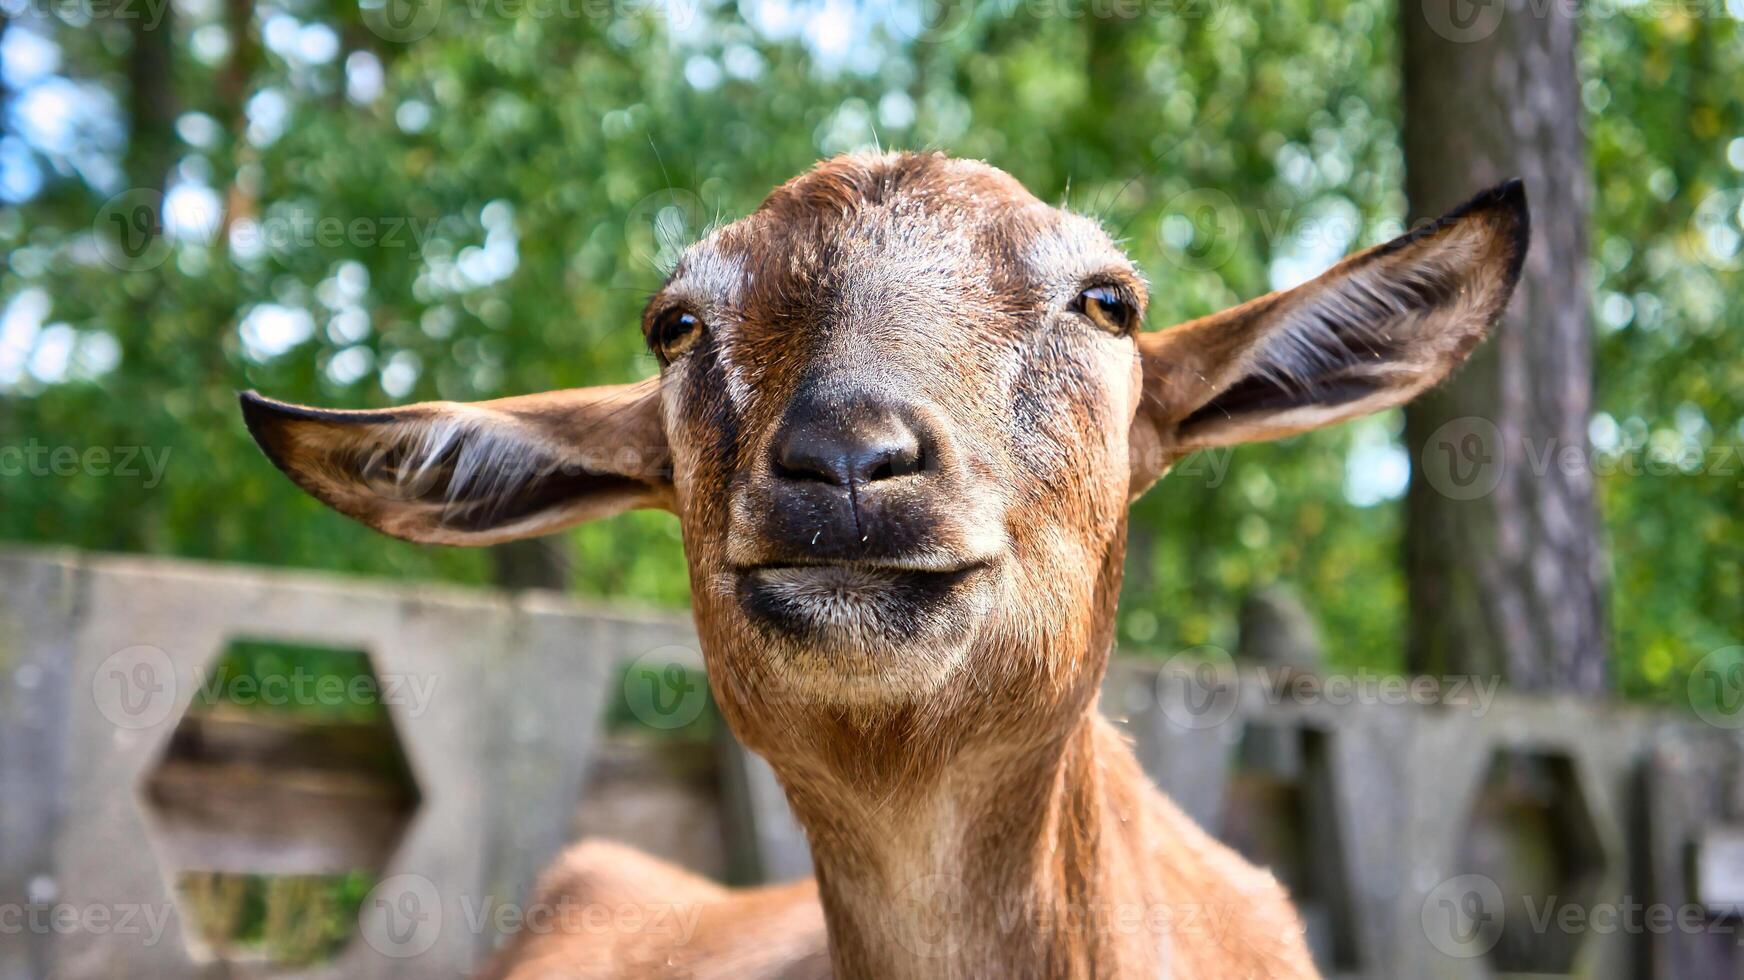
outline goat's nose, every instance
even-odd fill
[[[864,401],[840,406],[804,406],[785,421],[773,445],[775,474],[786,480],[820,482],[846,488],[920,472],[926,464],[928,454],[927,439],[898,406]]]

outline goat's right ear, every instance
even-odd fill
[[[473,403],[431,402],[380,411],[326,411],[267,399],[251,391],[239,395],[248,430],[273,463],[303,489],[340,512],[395,537],[426,543],[484,545],[551,532],[576,523],[634,508],[672,508],[670,460],[660,418],[658,383],[593,387]]]
[[[1309,282],[1170,329],[1136,337],[1145,380],[1142,403],[1132,428],[1131,494],[1136,498],[1175,460],[1192,450],[1280,438],[1399,405],[1448,377],[1484,337],[1506,305],[1520,276],[1530,234],[1524,187],[1510,180],[1403,236],[1350,257]]]

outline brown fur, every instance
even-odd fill
[[[830,976],[823,920],[812,881],[733,892],[626,847],[602,841],[588,841],[569,849],[536,886],[527,914],[549,917],[515,935],[479,974],[480,980],[556,980],[579,977],[624,980],[682,977],[694,980],[735,980],[745,977],[809,980]]]
[[[491,968],[500,977],[814,976],[850,978],[1314,977],[1295,911],[1276,882],[1206,835],[1153,788],[1095,704],[1110,649],[1125,546],[1126,505],[1189,449],[1284,435],[1398,404],[1445,377],[1489,328],[1516,280],[1527,231],[1519,188],[1506,184],[1428,228],[1353,258],[1314,282],[1159,334],[1125,335],[1089,319],[1074,300],[1088,286],[1116,288],[1143,311],[1144,282],[1093,221],[1042,204],[1007,175],[979,163],[908,154],[837,158],[776,189],[757,212],[694,245],[644,315],[650,333],[681,310],[705,325],[650,389],[553,393],[519,405],[423,406],[347,418],[245,397],[251,428],[277,463],[324,500],[376,526],[416,539],[476,543],[552,529],[616,506],[666,506],[682,520],[697,623],[716,699],[735,734],[772,763],[811,842],[818,882],[735,894],[620,849],[587,844],[539,887],[541,903],[671,902],[702,911],[693,936],[547,934],[518,937]],[[900,477],[846,484],[846,499],[800,483],[775,463],[798,406],[855,430],[868,406],[896,406],[925,443],[926,467]],[[745,600],[759,588],[791,589],[811,629],[779,628]],[[951,589],[904,607],[882,583],[909,572]],[[507,490],[493,497],[467,476],[483,459],[507,471]],[[464,442],[427,436],[441,419],[468,420]],[[632,452],[602,461],[602,439]]]

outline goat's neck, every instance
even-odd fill
[[[1059,977],[1155,974],[1156,936],[1141,927],[1123,931],[1103,918],[1144,908],[1142,856],[1136,830],[1143,804],[1130,784],[1137,766],[1117,734],[1092,707],[1045,750],[966,752],[920,788],[893,787],[856,797],[850,787],[835,784],[819,792],[818,780],[785,773],[790,798],[809,833],[829,930],[837,978]]]

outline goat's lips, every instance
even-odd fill
[[[784,632],[813,640],[864,644],[902,642],[932,635],[949,620],[962,620],[952,613],[964,606],[988,566],[979,562],[939,570],[861,563],[821,564],[763,564],[737,570],[737,597],[746,614]]]

